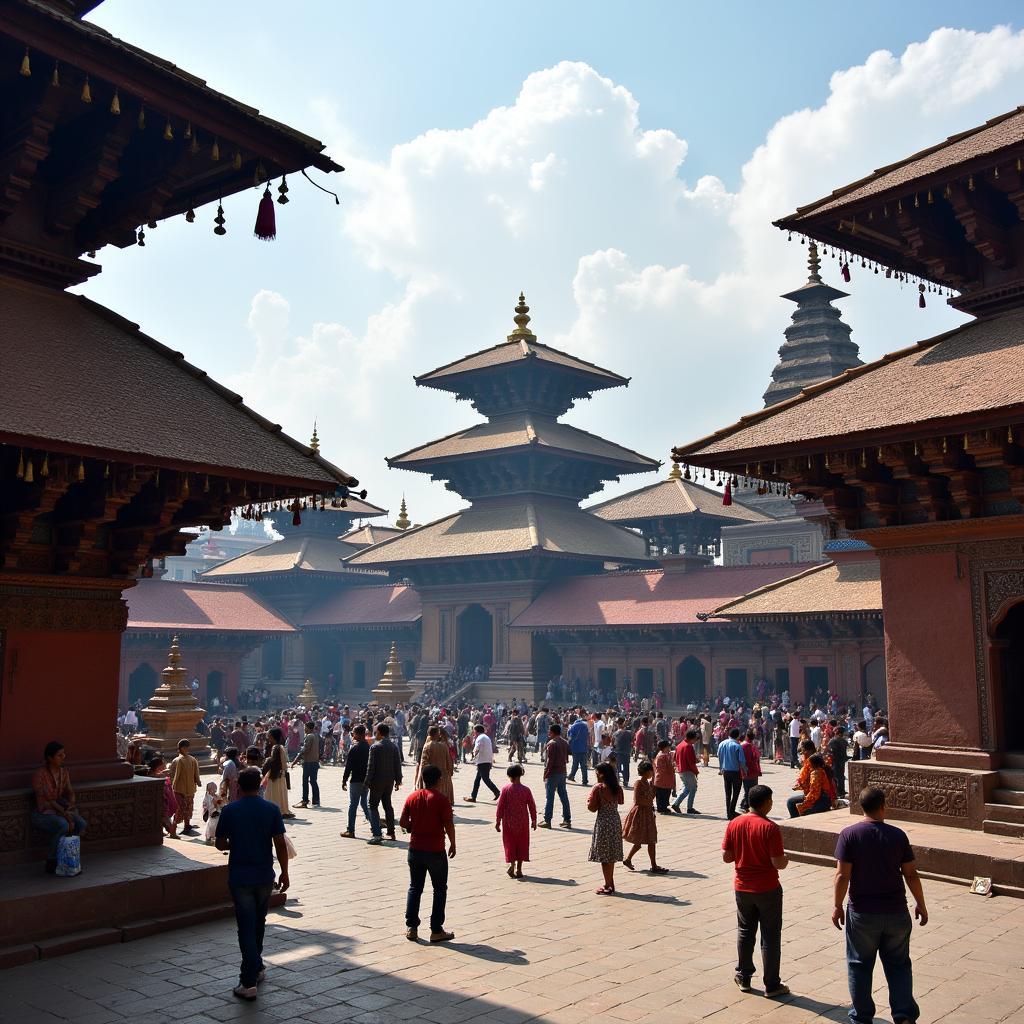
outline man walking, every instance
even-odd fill
[[[402,779],[402,754],[389,739],[390,729],[382,722],[376,726],[375,739],[369,750],[365,780],[365,786],[369,793],[369,813],[372,836],[368,845],[382,845],[383,839],[379,811],[379,807],[383,802],[388,840],[395,840],[395,818],[392,803],[392,793],[400,788]]]
[[[182,834],[192,834],[197,831],[191,824],[194,810],[194,796],[201,783],[198,762],[189,752],[190,742],[185,738],[177,743],[178,754],[172,761],[169,769],[177,805],[175,824],[183,824]]]
[[[778,872],[788,866],[788,859],[784,852],[781,830],[768,816],[772,808],[772,790],[763,784],[751,788],[748,799],[751,812],[736,817],[727,827],[723,841],[723,862],[735,864],[734,886],[737,911],[737,964],[734,980],[742,991],[751,992],[750,980],[754,973],[753,952],[759,927],[765,997],[776,998],[788,995],[790,990],[780,979],[783,894]]]
[[[836,928],[842,928],[845,920],[848,979],[852,1005],[849,1016],[852,1024],[872,1024],[876,1008],[872,996],[872,977],[876,956],[881,959],[889,990],[889,1002],[894,1024],[914,1024],[921,1013],[914,998],[910,941],[913,924],[907,907],[904,883],[915,898],[915,918],[925,927],[929,917],[912,847],[904,831],[885,822],[886,803],[883,789],[868,786],[859,794],[864,819],[841,830],[836,849],[837,869],[834,882],[834,906],[832,921]],[[843,904],[848,890],[850,902],[844,914]]]
[[[456,856],[456,846],[452,806],[446,797],[436,789],[441,776],[441,769],[435,765],[427,765],[421,772],[422,788],[410,794],[403,807],[399,824],[410,833],[408,860],[410,879],[406,909],[407,938],[411,941],[418,940],[419,909],[426,878],[429,873],[433,891],[430,925],[430,943],[450,942],[455,937],[453,932],[444,930],[447,890],[448,860]],[[447,832],[449,843],[448,852],[445,856],[444,837]]]
[[[365,781],[370,750],[370,746],[366,740],[366,728],[361,724],[354,727],[352,734],[355,740],[346,758],[342,789],[349,791],[349,798],[347,830],[339,834],[344,838],[355,838],[354,828],[358,809],[361,805],[367,821],[372,823],[369,809],[367,792]]]
[[[718,751],[719,769],[724,781],[727,817],[730,821],[737,816],[736,806],[740,794],[742,774],[746,769],[746,762],[743,750],[738,740],[739,734],[738,727],[729,731],[729,737],[719,744]]]
[[[672,806],[673,810],[680,814],[680,807],[684,799],[687,801],[687,814],[696,815],[700,813],[694,806],[694,800],[698,785],[698,769],[696,752],[694,741],[698,739],[699,734],[696,729],[691,728],[686,731],[684,739],[678,745],[675,752],[675,765],[682,782],[682,789]]]
[[[296,767],[301,761],[302,769],[302,798],[298,806],[304,808],[309,806],[310,787],[312,790],[312,807],[320,807],[320,795],[318,783],[318,773],[320,765],[320,742],[316,732],[316,724],[312,719],[305,722],[305,733],[302,746],[292,763],[292,767]]]
[[[797,767],[797,758],[800,738],[801,722],[797,714],[794,713],[790,720],[789,727],[790,749],[790,767],[794,769]]]
[[[827,748],[832,760],[833,775],[838,797],[846,799],[846,765],[848,758],[848,746],[845,728],[840,726],[835,729],[834,737],[828,742]]]
[[[633,739],[633,733],[627,728],[624,717],[617,717],[616,722],[616,728],[613,734],[613,745],[618,767],[622,778],[623,786],[629,786],[630,762]]]
[[[711,721],[705,712],[701,714],[699,727],[701,747],[701,755],[703,766],[708,768],[714,731]]]
[[[235,909],[239,945],[242,956],[239,983],[232,991],[235,996],[250,1001],[257,999],[259,985],[266,973],[262,957],[265,923],[271,894],[275,886],[273,855],[275,850],[281,867],[276,886],[283,893],[289,888],[288,855],[284,838],[285,830],[281,813],[276,804],[260,797],[261,772],[255,768],[246,768],[238,776],[239,798],[224,806],[219,815],[215,840],[217,849],[228,852],[228,882]]]
[[[500,795],[499,791],[490,778],[490,773],[493,766],[494,755],[492,742],[482,724],[476,724],[475,729],[475,737],[473,751],[473,762],[476,766],[476,773],[470,797],[464,798],[469,802],[475,802],[482,782],[492,793],[493,797],[496,801]]]
[[[536,719],[537,747],[541,762],[544,762],[546,755],[546,745],[548,741],[549,731],[551,720],[548,709],[545,705]]]
[[[567,829],[571,828],[571,811],[566,788],[566,770],[570,750],[569,745],[561,736],[561,727],[557,722],[549,726],[549,740],[546,747],[544,778],[546,790],[546,799],[544,820],[539,827],[551,829],[556,791],[560,799],[563,817],[560,827]]]
[[[567,734],[570,752],[572,757],[572,767],[567,779],[574,782],[578,767],[582,770],[582,785],[588,785],[588,763],[590,751],[590,728],[584,719],[573,716]]]

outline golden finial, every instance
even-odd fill
[[[315,421],[309,447],[313,450],[314,453],[319,454],[320,446],[317,430],[317,422]]]
[[[519,296],[519,301],[515,309],[515,314],[514,321],[517,325],[515,329],[508,337],[510,341],[521,339],[535,339],[535,335],[530,330],[527,325],[530,324],[529,307],[526,303],[525,296],[522,291]]]
[[[820,260],[817,247],[815,242],[811,240],[808,250],[808,265],[810,273],[809,277],[811,281],[821,283],[820,270]]]
[[[411,521],[408,516],[406,502],[403,495],[400,506],[400,512],[395,522],[396,528],[403,531],[409,528]]]
[[[668,476],[670,480],[682,479],[682,472],[678,463],[673,463]]]

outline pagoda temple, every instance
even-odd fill
[[[628,379],[539,342],[529,327],[529,308],[521,294],[514,318],[516,326],[506,341],[415,378],[418,385],[445,391],[471,403],[487,421],[388,459],[389,466],[428,474],[470,502],[470,507],[433,523],[406,531],[348,558],[346,566],[359,569],[387,569],[394,579],[413,582],[422,602],[422,679],[439,678],[456,665],[485,667],[493,692],[511,695],[510,684],[540,689],[558,668],[557,656],[544,639],[505,630],[552,578],[601,570],[606,564],[637,565],[647,561],[646,544],[640,535],[582,510],[579,502],[611,479],[657,469],[659,462],[559,421],[576,401],[599,390],[627,385]]]
[[[674,449],[676,460],[788,484],[796,492],[821,499],[838,522],[877,551],[881,568],[891,740],[874,759],[852,765],[853,795],[862,784],[879,784],[888,790],[889,816],[1005,835],[1024,835],[1024,758],[1018,725],[1024,710],[1024,266],[1018,255],[1024,242],[1024,108],[1018,108],[809,204],[777,224],[837,251],[844,266],[884,269],[885,276],[911,283],[921,305],[947,294],[951,305],[976,317],[964,325],[845,372],[705,438]],[[999,885],[1020,887],[1019,864],[993,846],[975,866]],[[947,850],[946,873],[961,874],[967,856],[937,835],[928,841]]]

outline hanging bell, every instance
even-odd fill
[[[926,302],[924,294],[925,288],[924,284],[919,284],[919,299],[918,304],[919,308],[926,308]]]
[[[51,85],[55,87],[60,87],[59,62],[55,62],[54,65],[51,77]]]
[[[145,106],[140,106],[139,112],[137,118],[137,128],[140,130],[144,130],[146,126],[145,110]]]
[[[241,170],[242,164],[242,157],[240,151],[236,150],[234,153],[232,166],[235,171]]]
[[[226,222],[222,205],[219,202],[215,218],[215,225],[214,233],[217,235],[225,235],[226,231],[225,224]]]
[[[212,145],[211,152],[211,160],[215,162],[220,161],[220,154],[219,143],[217,139],[215,139]]]
[[[137,243],[139,247],[145,247],[145,234],[142,226],[138,229],[137,238]]]
[[[286,204],[290,201],[288,197],[289,188],[286,181],[286,177],[282,176],[281,182],[277,190],[279,194],[277,202],[282,205]]]
[[[110,115],[119,116],[121,113],[121,106],[120,106],[118,90],[115,88],[109,109]]]
[[[186,222],[190,224],[194,222],[196,217],[194,209],[190,206],[188,210],[185,215]]]
[[[16,471],[16,479],[23,479],[25,474],[25,468],[23,452],[20,448],[19,451],[19,459]]]
[[[83,85],[81,95],[81,101],[87,104],[91,104],[92,100],[89,77],[86,75]]]
[[[19,74],[23,77],[31,77],[31,68],[30,63],[29,48],[26,47],[21,61]]]
[[[189,152],[190,156],[196,156],[199,151],[199,146],[197,134],[198,133],[194,132],[191,135],[191,140],[189,148]]]
[[[31,457],[25,462],[24,482],[29,483],[34,483],[34,467]]]
[[[187,120],[183,135],[186,140],[191,139],[193,135],[191,122]]]
[[[163,139],[167,141],[172,141],[174,137],[173,129],[169,119],[165,122],[165,127],[163,133]]]

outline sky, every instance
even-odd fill
[[[566,421],[666,462],[671,449],[759,409],[793,305],[778,297],[806,280],[806,250],[771,226],[771,221],[877,168],[1016,106],[1024,92],[1024,41],[1017,4],[924,2],[837,4],[522,2],[518,4],[300,1],[105,0],[89,20],[205,79],[211,86],[324,141],[344,174],[310,176],[339,194],[341,205],[294,175],[288,207],[279,207],[276,242],[252,237],[258,192],[225,199],[228,235],[214,237],[212,206],[147,231],[147,247],[100,251],[104,272],[80,290],[129,318],[242,395],[251,406],[304,441],[317,421],[323,455],[363,481],[371,500],[396,515],[403,494],[417,524],[460,508],[461,499],[424,475],[388,469],[383,459],[479,421],[469,405],[413,384],[413,376],[505,339],[519,290],[525,290],[538,339],[631,377],[630,386],[578,404]],[[915,289],[854,269],[841,310],[866,361],[947,329],[965,319],[935,297],[920,311]],[[609,484],[594,500],[655,481],[649,473]],[[825,261],[825,280],[840,285],[837,264]]]

